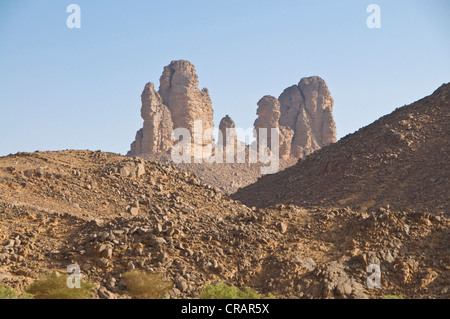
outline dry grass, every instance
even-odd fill
[[[135,271],[137,270],[124,273],[122,276],[128,292],[133,298],[140,299],[163,299],[172,287],[172,282],[163,279],[160,274],[156,273],[150,273],[142,271]]]
[[[32,295],[36,299],[90,299],[92,296],[92,289],[94,288],[94,284],[88,281],[81,280],[81,288],[67,288],[67,281],[68,275],[63,275],[49,274],[34,282],[27,288],[26,292]]]
[[[0,300],[3,299],[32,299],[32,296],[29,294],[25,292],[20,293],[20,292],[14,290],[7,286],[1,285],[0,286]]]
[[[214,285],[208,285],[204,287],[200,296],[200,299],[276,299],[274,295],[270,294],[268,297],[264,298],[259,294],[255,291],[249,287],[246,287],[242,290],[234,286],[230,286],[223,283],[224,282],[220,282]]]

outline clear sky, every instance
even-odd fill
[[[98,0],[0,0],[0,156],[21,151],[79,149],[103,150],[125,154],[142,124],[140,116],[140,94],[149,80],[158,86],[163,67],[176,59],[187,59],[196,66],[201,87],[208,87],[213,103],[215,125],[228,113],[241,128],[251,127],[256,117],[256,103],[263,96],[269,94],[278,97],[286,87],[298,83],[302,77],[318,75],[326,81],[335,101],[334,114],[339,138],[351,133],[399,107],[413,102],[431,93],[450,78],[450,1],[446,0],[369,0],[306,0],[249,1],[243,0],[114,1]],[[73,2],[81,7],[81,29],[68,29],[66,7]],[[381,29],[368,29],[366,7],[373,2],[381,7]]]

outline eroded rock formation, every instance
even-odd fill
[[[257,119],[254,124],[258,137],[259,135],[259,128],[268,128],[267,143],[270,148],[272,138],[270,134],[270,128],[278,128],[279,132],[279,148],[280,156],[285,157],[291,156],[297,158],[301,158],[322,147],[336,141],[336,129],[332,114],[333,100],[324,80],[319,77],[315,76],[314,77],[302,78],[299,84],[289,87],[282,93],[278,99],[272,96],[265,96],[258,102]]]
[[[171,139],[171,135],[173,130],[173,124],[170,111],[163,103],[159,93],[155,91],[153,83],[147,83],[141,96],[142,107],[141,108],[141,116],[144,120],[143,128],[137,132],[135,141],[131,145],[130,153],[136,155],[148,152],[166,152],[173,144]]]
[[[235,129],[236,126],[234,121],[227,114],[225,117],[221,119],[219,126],[219,131],[221,132],[222,136],[222,140],[219,139],[218,144],[219,145],[227,146],[227,141],[235,144],[236,146],[237,137]]]
[[[177,128],[184,128],[190,131],[192,144],[197,143],[200,149],[213,141],[213,112],[211,100],[207,89],[198,90],[198,79],[195,68],[190,62],[183,60],[176,60],[166,66],[160,79],[160,87],[158,92],[155,91],[153,83],[148,83],[145,87],[141,97],[142,101],[141,115],[144,120],[143,128],[137,132],[136,139],[131,145],[131,151],[126,155],[135,156],[147,153],[156,153],[169,151],[175,142],[171,139],[173,130]],[[193,139],[195,134],[197,138]]]
[[[212,153],[208,151],[214,145],[213,132],[213,112],[211,100],[207,89],[198,90],[199,83],[195,68],[189,61],[177,60],[165,67],[160,80],[159,90],[157,92],[152,83],[148,83],[145,87],[141,97],[142,104],[141,115],[144,121],[143,128],[137,132],[135,141],[131,145],[131,149],[127,155],[136,156],[151,154],[169,153],[177,143],[181,140],[180,136],[172,136],[175,129],[184,128],[190,133],[190,148],[183,148],[182,154],[190,149],[192,156],[197,159],[206,158]],[[333,100],[324,80],[319,77],[315,76],[307,78],[302,78],[298,85],[290,86],[277,98],[267,95],[258,102],[257,117],[254,123],[257,141],[261,142],[262,133],[266,136],[265,143],[267,147],[272,148],[272,142],[275,137],[278,141],[278,153],[281,159],[292,160],[301,158],[318,149],[336,141],[336,129],[332,114]],[[227,144],[233,141],[234,154],[243,154],[246,158],[250,149],[258,150],[248,146],[243,142],[238,141],[235,129],[236,125],[230,117],[226,116],[220,122],[219,129],[222,134],[223,139],[217,141],[217,146],[224,146],[223,151],[225,156]],[[276,128],[278,133],[274,138],[271,128]],[[234,162],[233,157],[229,151],[230,158],[227,162]],[[213,153],[218,154],[217,148]],[[266,129],[264,133],[259,130]]]
[[[271,148],[272,139],[272,135],[271,128],[279,128],[280,108],[280,103],[274,96],[266,95],[258,101],[257,105],[258,105],[257,113],[258,117],[255,121],[254,125],[256,132],[257,143],[264,142],[264,136],[261,140],[261,134],[266,134],[267,138],[265,142],[267,147]],[[266,129],[265,132],[259,129]]]
[[[169,65],[164,68],[164,71],[160,79],[160,87],[159,92],[162,98],[163,102],[171,111],[174,128],[187,128],[192,134],[197,133],[202,134],[203,137],[201,142],[203,146],[207,145],[213,141],[213,113],[212,104],[208,91],[205,87],[200,91],[198,87],[198,77],[194,66],[189,61],[182,60],[172,61]],[[194,121],[201,121],[201,126],[194,126]]]
[[[281,116],[278,124],[291,129],[294,133],[291,145],[291,155],[295,157],[303,157],[316,150],[329,144],[336,142],[336,126],[332,115],[333,101],[325,81],[321,77],[313,76],[314,77],[302,78],[298,85],[291,86],[284,91],[279,97]]]

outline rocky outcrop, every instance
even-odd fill
[[[213,141],[213,113],[212,104],[208,91],[205,87],[200,91],[198,88],[198,77],[194,66],[189,61],[181,60],[173,61],[165,68],[160,80],[160,87],[159,92],[164,103],[169,109],[172,115],[172,120],[175,128],[185,128],[189,130],[191,134],[198,133],[203,137],[201,142],[202,146],[207,145]],[[201,121],[201,127],[194,127],[194,121]]]
[[[147,83],[141,96],[142,105],[141,110],[141,116],[144,121],[143,128],[137,132],[135,141],[131,145],[130,155],[136,155],[148,152],[166,152],[173,144],[171,139],[171,135],[173,130],[173,124],[170,111],[163,103],[159,93],[155,91],[153,83]]]
[[[284,126],[280,126],[279,129],[279,154],[282,159],[288,159],[291,154],[291,148],[292,140],[294,135],[294,131],[293,130],[289,128]]]
[[[272,96],[265,96],[258,102],[257,119],[254,124],[258,138],[259,136],[259,128],[268,128],[267,141],[269,148],[272,139],[270,132],[270,128],[279,128],[279,146],[280,156],[285,158],[291,156],[295,158],[301,158],[318,149],[331,143],[336,142],[336,129],[334,120],[332,114],[333,100],[324,80],[319,77],[315,76],[314,77],[302,78],[299,84],[289,87],[282,93],[278,99]]]
[[[249,147],[246,143],[239,140],[238,139],[237,133],[235,128],[236,126],[233,120],[227,115],[220,121],[219,128],[219,132],[222,136],[217,140],[217,146],[220,148],[223,155],[223,163],[244,163],[248,162]],[[237,170],[239,170],[236,165],[231,173],[233,176],[237,176],[238,174]],[[244,170],[248,173],[253,170],[247,166]],[[215,175],[217,178],[217,171],[215,171]],[[255,175],[254,172],[249,175]],[[235,183],[230,184],[237,185],[236,181]],[[202,170],[206,169],[204,166]],[[242,177],[242,173],[240,176]]]
[[[256,136],[258,144],[263,142],[260,135],[265,133],[259,129],[266,129],[267,138],[266,143],[267,147],[271,148],[272,143],[272,139],[271,128],[278,128],[279,124],[280,112],[280,106],[279,102],[274,96],[267,95],[260,99],[257,104],[258,106],[257,112],[258,118],[255,120],[254,125],[256,132]]]
[[[313,76],[314,77],[302,78],[298,85],[291,86],[282,93],[279,98],[281,116],[280,114],[279,126],[285,126],[291,129],[294,133],[291,146],[291,152],[292,156],[300,158],[305,156],[314,151],[332,143],[336,142],[336,126],[332,115],[333,101],[325,81],[321,77]]]
[[[191,135],[191,154],[197,157],[202,156],[201,150],[213,144],[213,112],[211,100],[207,89],[198,90],[198,78],[195,68],[188,60],[176,60],[166,66],[160,79],[160,85],[158,93],[152,83],[148,83],[145,87],[141,97],[142,102],[141,115],[144,120],[143,128],[138,131],[127,155],[134,156],[149,154],[165,153],[171,150],[175,143],[172,139],[172,133],[174,129],[181,128],[187,129]],[[318,149],[336,141],[336,129],[332,114],[333,100],[324,80],[319,77],[315,76],[307,78],[302,78],[298,85],[291,86],[284,91],[278,99],[268,95],[263,97],[258,103],[257,118],[254,123],[257,141],[261,140],[259,129],[267,129],[267,145],[270,149],[273,138],[271,128],[278,128],[279,154],[281,158],[301,158]],[[217,144],[227,145],[227,129],[234,128],[235,124],[227,115],[220,123],[219,128],[224,139]],[[239,143],[235,135],[235,146]]]
[[[173,61],[165,68],[160,80],[159,92],[155,91],[153,83],[148,83],[145,87],[141,97],[142,102],[141,115],[144,120],[143,128],[137,132],[135,141],[131,145],[131,149],[127,156],[136,156],[147,153],[161,153],[170,150],[174,142],[171,138],[173,130],[177,128],[186,128],[191,134],[192,144],[197,143],[201,148],[213,142],[213,114],[212,105],[207,88],[198,90],[198,79],[195,68],[190,62],[184,60]],[[193,139],[196,133],[197,138]]]
[[[278,124],[280,116],[280,104],[278,100],[274,97],[269,95],[267,95],[260,99],[257,104],[258,106],[257,112],[258,118],[256,119],[254,124],[255,128],[265,128],[278,127]]]
[[[221,119],[219,126],[219,130],[222,135],[222,140],[219,139],[218,144],[219,145],[227,146],[227,140],[231,141],[235,146],[237,141],[237,137],[235,129],[235,124],[233,120],[227,114],[225,117]]]

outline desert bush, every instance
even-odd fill
[[[2,285],[0,285],[0,299],[32,299],[32,296],[26,292],[20,293],[14,290],[9,287]]]
[[[128,292],[133,298],[140,299],[158,299],[165,298],[172,287],[172,282],[163,279],[159,273],[149,273],[149,272],[133,270],[125,273],[122,276],[125,285]]]
[[[382,296],[382,299],[405,299],[405,297],[404,296],[400,294],[401,295],[388,295]]]
[[[220,282],[214,285],[206,285],[202,290],[200,297],[200,299],[275,299],[274,295],[270,294],[265,298],[249,287],[246,287],[242,290],[234,286],[230,286],[223,283],[224,282]]]
[[[17,293],[13,290],[10,288],[6,286],[0,286],[0,299],[17,299]]]
[[[47,274],[34,282],[27,288],[26,292],[32,295],[36,299],[88,299],[92,298],[92,292],[94,285],[91,281],[81,280],[81,288],[67,288],[67,281],[68,275]]]

